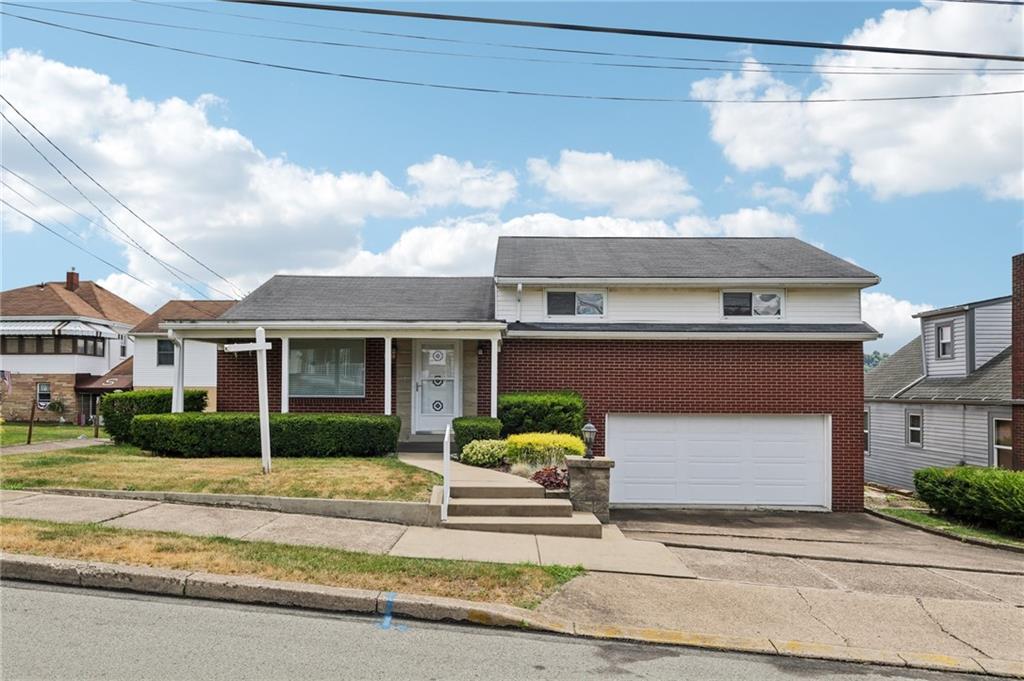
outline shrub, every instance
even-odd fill
[[[460,460],[463,464],[485,467],[496,467],[505,462],[508,446],[504,440],[475,440],[466,444],[461,453]]]
[[[498,417],[503,425],[502,430],[503,435],[527,433],[549,433],[553,432],[579,435],[585,422],[585,404],[580,394],[569,391],[558,391],[556,392],[538,392],[506,393],[499,396],[498,405]]]
[[[138,414],[171,413],[172,389],[147,389],[143,390],[109,393],[100,399],[100,411],[105,429],[117,443],[133,443],[130,438],[130,430],[133,417]],[[207,398],[206,390],[186,390],[184,396],[184,408],[186,412],[201,412],[206,408]]]
[[[568,479],[567,470],[554,466],[543,468],[535,472],[530,479],[547,489],[564,489],[568,488]]]
[[[396,416],[361,414],[270,414],[271,456],[287,457],[370,456],[383,455],[396,451],[401,420]],[[260,456],[259,417],[257,413],[184,413],[140,415],[132,419],[131,434],[133,443],[144,449],[166,455],[189,457],[222,456]]]
[[[461,452],[469,442],[477,440],[494,440],[500,437],[502,425],[499,419],[488,417],[477,416],[473,417],[459,417],[452,420],[455,449]]]
[[[507,438],[508,451],[507,460],[511,463],[523,463],[539,465],[549,465],[563,462],[566,456],[576,455],[581,457],[585,452],[585,445],[578,436],[559,433],[524,433],[512,435]]]
[[[938,513],[973,525],[993,527],[1000,531],[1013,536],[1024,537],[1024,472],[1001,469],[962,466],[951,468],[927,468],[916,471],[914,475],[915,486],[919,497]]]

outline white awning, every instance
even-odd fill
[[[108,326],[96,323],[89,323],[78,321],[71,321],[65,323],[56,330],[56,335],[69,336],[79,336],[96,337],[115,338],[119,335]]]
[[[53,321],[30,321],[12,320],[10,321],[0,321],[0,335],[52,335],[57,327],[63,322]]]

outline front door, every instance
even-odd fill
[[[413,432],[442,433],[453,418],[461,414],[460,370],[459,341],[417,341],[414,346],[415,365],[413,375]]]

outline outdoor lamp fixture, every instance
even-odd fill
[[[592,423],[588,422],[582,427],[582,436],[586,449],[584,458],[590,459],[594,458],[593,450],[592,448],[596,438],[597,428]]]

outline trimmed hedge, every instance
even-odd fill
[[[271,456],[286,457],[379,456],[397,451],[401,420],[396,416],[361,414],[278,414],[270,414]],[[134,418],[131,427],[132,442],[143,449],[166,455],[188,457],[233,456],[260,456],[259,418],[257,413],[183,413],[140,415]]]
[[[992,527],[1011,536],[1024,537],[1024,472],[1001,469],[962,466],[950,468],[928,468],[915,471],[914,480],[918,496],[937,513],[974,525]]]
[[[582,456],[585,452],[585,446],[581,438],[574,435],[558,433],[525,433],[512,435],[507,438],[507,451],[506,458],[509,463],[522,463],[538,465],[551,465],[564,462],[566,456]]]
[[[130,428],[134,416],[140,414],[158,414],[171,412],[172,389],[145,389],[141,390],[109,393],[100,399],[100,410],[105,430],[117,443],[132,443],[130,436]],[[207,406],[207,393],[203,390],[184,390],[184,411],[189,412],[202,412]]]
[[[475,440],[468,443],[462,451],[460,460],[463,464],[489,468],[497,467],[505,462],[508,448],[506,441],[490,439],[492,440]]]
[[[499,396],[498,403],[498,417],[503,425],[502,436],[524,433],[548,433],[553,432],[579,435],[585,422],[585,403],[578,393],[570,391],[554,391],[552,392],[536,392],[506,393]]]
[[[502,425],[499,419],[484,416],[457,417],[452,421],[454,440],[456,450],[460,451],[471,442],[477,440],[494,440],[500,438]]]

